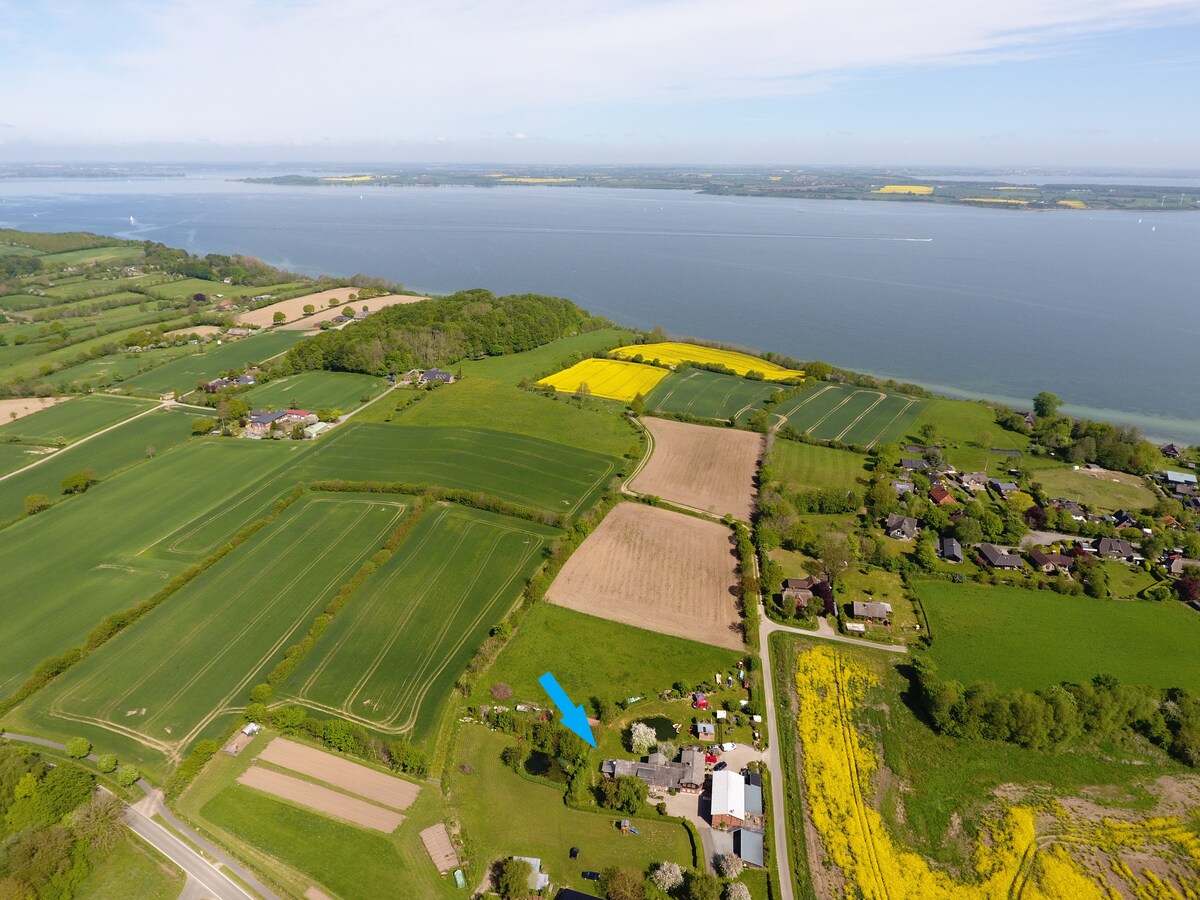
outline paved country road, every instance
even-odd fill
[[[226,854],[187,826],[165,807],[161,793],[142,779],[138,785],[146,795],[142,800],[126,809],[125,820],[128,827],[178,866],[189,877],[184,892],[185,896],[201,896],[218,900],[250,900],[257,895],[269,900],[281,900],[278,896]],[[33,736],[0,732],[0,738],[65,751],[65,744]],[[229,878],[223,870],[227,870],[251,888],[251,893]],[[174,832],[153,820],[157,815],[168,823]],[[217,861],[211,863],[195,847]],[[96,754],[89,754],[89,759],[96,761]],[[184,836],[186,840],[181,840],[175,832]]]

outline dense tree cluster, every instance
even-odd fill
[[[1029,435],[1035,445],[1077,464],[1094,463],[1109,469],[1137,474],[1147,474],[1156,470],[1162,461],[1160,451],[1134,427],[1080,419],[1059,415],[1060,399],[1048,392],[1042,392],[1034,398],[1034,424],[1030,426],[1023,415],[1006,407],[997,408],[995,419],[1003,428]]]
[[[50,900],[68,900],[87,875],[93,863],[113,848],[123,835],[120,813],[122,805],[111,797],[93,796],[94,778],[80,767],[63,762],[51,767],[38,757],[12,745],[0,745],[0,897],[35,897]]]
[[[283,357],[279,368],[288,373],[317,369],[360,372],[375,375],[401,372],[416,367],[448,365],[466,357],[501,355],[529,350],[559,338],[604,324],[567,300],[533,295],[497,297],[485,290],[474,290],[424,302],[389,307],[350,327],[317,335],[296,345]]]
[[[1179,687],[1161,691],[1149,687],[1126,685],[1109,675],[1098,675],[1083,684],[1063,683],[1035,692],[1019,689],[1002,691],[990,683],[983,682],[965,686],[956,681],[940,679],[935,662],[925,656],[915,656],[913,668],[919,689],[917,693],[935,730],[958,737],[1006,741],[1033,749],[1046,749],[1087,739],[1096,741],[1116,738],[1127,732],[1140,733],[1188,766],[1200,767],[1200,700]]]

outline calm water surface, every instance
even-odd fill
[[[1022,402],[1044,388],[1060,394],[1075,411],[1137,424],[1152,435],[1200,442],[1200,216],[1186,213],[1020,212],[912,204],[713,197],[681,192],[552,188],[297,188],[240,184],[211,173],[171,180],[0,180],[0,225],[31,230],[85,230],[182,246],[194,252],[245,252],[297,271],[341,275],[364,273],[395,279],[416,290],[444,292],[470,287],[561,295],[623,323],[745,344],[918,382],[948,393]]]

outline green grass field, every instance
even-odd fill
[[[247,394],[248,401],[256,408],[299,408],[316,412],[320,409],[335,409],[346,413],[364,403],[363,397],[370,398],[377,396],[387,385],[384,379],[353,373],[315,371],[285,377],[253,388]]]
[[[1028,456],[1021,463],[1023,467],[1030,470],[1031,480],[1039,482],[1052,498],[1065,497],[1083,504],[1095,512],[1114,512],[1119,509],[1136,511],[1154,506],[1155,497],[1142,478],[1122,473],[1107,473],[1098,478],[1081,469],[1076,471],[1067,465]]]
[[[491,685],[498,683],[511,685],[516,700],[540,702],[546,694],[536,680],[547,671],[552,671],[576,702],[587,703],[592,697],[614,701],[636,696],[648,697],[671,687],[678,680],[692,685],[713,677],[713,673],[736,668],[740,653],[640,629],[542,602],[529,611],[516,634],[487,673],[480,679],[471,701],[475,703],[489,702]]]
[[[929,618],[933,639],[932,653],[944,678],[965,682],[990,681],[1002,687],[1041,689],[1063,681],[1080,682],[1102,672],[1129,683],[1200,690],[1200,668],[1195,665],[1194,649],[1200,639],[1200,617],[1178,602],[1105,601],[1009,587],[955,585],[939,581],[916,581],[917,590]]]
[[[566,367],[568,361],[600,351],[616,348],[632,339],[633,333],[619,329],[602,329],[557,340],[530,351],[484,358],[480,360],[464,360],[454,365],[456,370],[461,368],[465,377],[478,377],[501,382],[515,386],[523,376],[533,379],[547,375]]]
[[[573,514],[591,506],[621,468],[621,461],[601,454],[520,435],[473,428],[376,425],[350,422],[319,439],[297,469],[297,477],[312,479],[377,480],[439,485],[493,494],[509,501],[560,513]]]
[[[397,897],[444,898],[462,897],[451,876],[439,877],[420,840],[419,831],[444,819],[445,811],[440,793],[433,785],[423,785],[416,801],[405,812],[405,822],[390,836],[356,827],[238,784],[236,780],[274,733],[263,733],[237,758],[218,753],[179,802],[180,811],[219,839],[284,895],[299,897],[314,883],[344,900],[373,900],[380,896],[380,885],[387,885],[386,894]]]
[[[132,353],[104,356],[69,367],[56,374],[57,381],[69,383],[87,383],[94,386],[111,384],[118,389],[122,381],[170,361],[196,352],[195,348],[187,345],[171,347],[139,353]]]
[[[24,498],[33,493],[44,493],[53,500],[60,496],[62,482],[67,476],[86,469],[94,470],[102,481],[124,468],[150,460],[149,451],[152,447],[156,455],[182,443],[190,437],[193,414],[178,409],[154,412],[106,433],[95,437],[83,444],[56,451],[35,467],[0,481],[0,524],[24,514]],[[30,445],[0,445],[5,448],[30,449]],[[23,464],[38,460],[40,456],[27,456]]]
[[[26,444],[0,443],[0,475],[7,474],[30,464],[44,457],[52,448],[39,447]]]
[[[317,651],[309,655],[280,692],[325,714],[330,712],[378,731],[404,734],[425,743],[434,737],[455,682],[492,626],[502,620],[541,558],[543,549],[557,531],[533,524],[454,505],[433,506],[389,561],[369,579],[322,639]]]
[[[773,413],[785,417],[787,425],[821,440],[835,440],[864,447],[901,440],[919,415],[926,401],[897,394],[838,384],[820,384],[779,405]]]
[[[858,453],[778,439],[773,446],[772,471],[777,478],[790,487],[805,489],[831,488],[860,489],[858,479],[863,478],[865,459]]]
[[[623,835],[615,824],[623,815],[605,811],[587,812],[565,807],[561,790],[525,779],[507,769],[499,757],[512,738],[477,726],[467,726],[459,733],[449,781],[451,802],[479,856],[478,864],[514,855],[540,858],[553,884],[589,892],[596,886],[579,878],[582,870],[602,871],[609,866],[627,866],[641,871],[658,862],[671,859],[686,867],[692,864],[691,842],[683,825],[650,817],[633,818],[638,835]],[[583,850],[578,860],[569,860],[569,850],[576,845]]]
[[[961,472],[987,471],[991,474],[999,474],[1011,464],[1011,458],[988,452],[990,448],[1011,449],[1025,451],[1028,446],[1028,437],[1006,430],[995,423],[993,410],[984,403],[932,397],[926,404],[910,428],[908,434],[913,437],[919,428],[928,423],[935,424],[940,434],[944,457]]]
[[[230,708],[245,707],[249,690],[282,656],[283,650],[301,638],[317,614],[402,518],[408,498],[358,499],[342,495],[308,495],[245,546],[189,584],[166,603],[123,632],[35,696],[20,713],[48,733],[86,733],[99,746],[106,745],[106,731],[130,739],[169,758],[177,758],[193,740],[205,735],[216,716]]]
[[[0,440],[17,440],[27,443],[49,445],[59,442],[73,442],[152,408],[153,404],[130,398],[91,395],[72,399],[41,410],[11,422],[0,427]]]
[[[175,391],[187,392],[195,389],[198,382],[210,380],[217,377],[220,372],[252,363],[259,363],[286,350],[302,338],[301,332],[274,331],[255,335],[217,346],[213,345],[206,351],[191,354],[126,380],[122,386],[135,391],[159,396]]]
[[[476,376],[423,394],[420,399],[391,414],[390,423],[398,425],[451,425],[472,428],[496,429],[615,456],[621,456],[637,444],[637,438],[630,426],[607,406],[596,401],[588,408],[582,410],[567,399],[551,398],[519,389],[509,384]],[[380,410],[368,420],[378,421],[392,401],[388,398],[375,405]],[[397,401],[408,399],[409,389],[402,388],[393,393]]]
[[[131,833],[123,836],[115,849],[95,866],[73,895],[76,900],[112,900],[123,897],[145,900],[176,900],[181,894],[185,881],[184,873],[144,841]]]
[[[144,252],[142,246],[115,246],[76,250],[42,255],[41,259],[44,270],[51,271],[62,267],[95,264],[118,265],[136,263],[142,259]]]
[[[40,661],[78,643],[103,616],[130,607],[155,593],[165,581],[225,541],[291,486],[274,479],[288,459],[263,442],[196,441],[141,463],[33,517],[24,518],[4,530],[0,548],[0,643],[7,647],[0,659],[0,697],[9,695]],[[6,486],[44,468],[40,466],[0,485]],[[277,493],[255,488],[261,482],[272,486]],[[261,448],[260,452],[245,452],[251,444]],[[157,412],[138,423],[159,417]],[[111,433],[118,436],[130,425]]]
[[[672,413],[719,419],[745,418],[762,405],[763,401],[778,391],[778,387],[764,382],[693,369],[677,374],[672,374],[659,383],[646,399],[647,408]]]

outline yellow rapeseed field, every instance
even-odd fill
[[[510,183],[534,184],[567,183],[577,181],[576,177],[522,177],[507,176],[498,178],[501,182]]]
[[[540,381],[539,384],[549,385],[559,392],[574,393],[579,390],[580,384],[586,384],[592,396],[627,402],[632,401],[638,393],[645,396],[668,374],[667,370],[647,365],[616,360],[600,359],[587,359]]]
[[[1068,849],[1073,846],[1101,851],[1111,862],[1111,869],[1139,899],[1200,897],[1200,838],[1178,819],[1152,819],[1135,823],[1085,821],[1068,813],[1060,806],[1004,805],[994,819],[983,823],[975,848],[975,883],[964,883],[932,868],[922,856],[895,843],[866,797],[878,764],[874,753],[857,731],[851,713],[876,681],[873,673],[847,655],[827,646],[801,652],[796,663],[799,706],[797,725],[803,748],[803,775],[812,823],[820,834],[827,861],[838,867],[845,878],[845,896],[928,900],[999,900],[1013,896],[1034,900],[1071,897],[1075,900],[1104,900],[1114,895],[1076,861]],[[1166,861],[1176,886],[1165,881],[1145,867],[1138,874],[1120,860],[1122,850],[1132,851],[1144,860],[1148,853]],[[1049,834],[1038,836],[1034,822],[1038,812],[1051,812],[1056,821]]]
[[[651,344],[629,345],[612,351],[615,355],[631,358],[640,354],[644,360],[657,360],[661,363],[673,366],[685,361],[711,365],[716,364],[725,366],[743,376],[752,370],[762,373],[766,380],[778,381],[804,377],[803,370],[792,370],[747,354],[679,342],[664,342]]]
[[[923,185],[887,185],[874,192],[885,194],[905,194],[928,195],[934,193],[934,187]]]
[[[998,186],[991,189],[995,191],[1039,191],[1039,188],[1028,186]]]
[[[1085,209],[1087,208],[1086,204],[1078,200],[1061,200],[1057,202],[1059,205],[1074,209]]]
[[[357,176],[329,177],[324,177],[320,179],[321,181],[334,182],[360,182],[373,180],[376,176],[368,175],[361,175]]]

